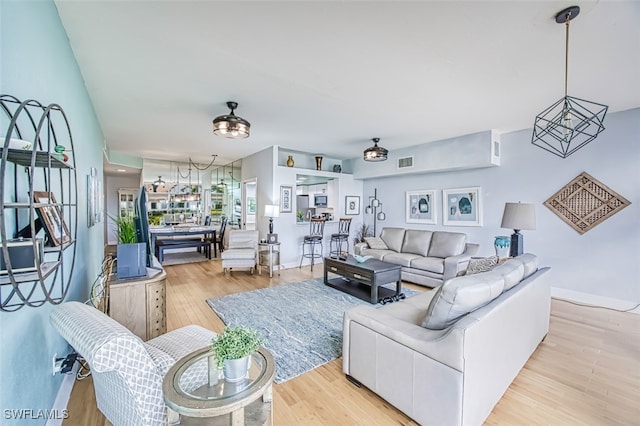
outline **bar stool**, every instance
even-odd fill
[[[352,218],[340,218],[338,225],[338,233],[331,234],[330,245],[330,257],[341,257],[343,250],[343,243],[346,243],[346,252],[350,251],[349,250],[349,231]]]
[[[313,270],[314,259],[323,257],[323,238],[325,219],[323,218],[312,218],[310,221],[310,233],[304,237],[303,241],[301,262],[299,267],[302,267],[302,262],[305,257],[311,259],[311,272]],[[316,245],[320,245],[320,254],[316,253],[315,249]],[[307,254],[304,248],[309,247],[309,251]]]

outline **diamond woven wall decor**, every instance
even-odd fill
[[[543,203],[564,221],[579,233],[583,234],[632,203],[585,172],[583,172]]]

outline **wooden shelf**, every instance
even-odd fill
[[[29,282],[38,281],[40,278],[39,274],[35,271],[33,272],[27,272],[15,273],[13,276],[16,283],[22,283]],[[43,262],[40,266],[42,278],[45,279],[52,273],[57,269],[61,262],[59,260],[54,262]],[[11,278],[7,275],[2,275],[0,278],[0,285],[12,284]]]
[[[46,168],[55,168],[60,169],[62,168],[71,169],[74,167],[66,162],[60,160],[44,151],[36,151],[35,167]],[[12,149],[8,149],[7,160],[25,167],[30,167],[33,154],[33,151],[29,150]],[[0,155],[4,155],[4,148],[0,148]]]

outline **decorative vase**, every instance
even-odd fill
[[[250,355],[245,357],[237,359],[231,359],[225,360],[223,367],[223,374],[225,381],[233,383],[238,382],[242,380],[246,377],[247,373],[249,367]]]
[[[499,259],[507,258],[510,254],[510,244],[511,240],[509,236],[496,236],[495,239],[494,244],[496,255]]]
[[[316,170],[320,171],[322,167],[322,161],[323,157],[321,156],[317,156],[315,157],[316,165]]]
[[[293,167],[294,165],[294,160],[292,155],[289,155],[287,161],[286,160],[286,165],[289,167]]]

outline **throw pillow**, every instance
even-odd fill
[[[379,237],[366,237],[365,240],[370,248],[373,249],[384,250],[388,249],[388,248],[384,241]]]
[[[498,256],[492,256],[490,257],[482,258],[472,257],[469,261],[469,263],[466,271],[466,275],[470,275],[488,271],[494,268],[498,263]]]

